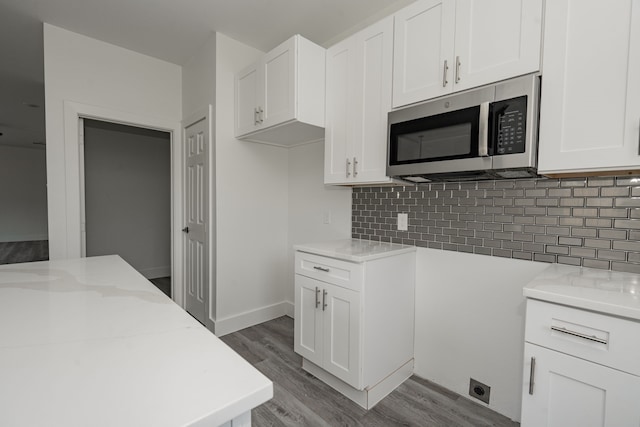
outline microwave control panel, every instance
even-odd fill
[[[490,115],[492,118],[492,135],[491,139],[494,144],[494,150],[493,155],[501,155],[521,153],[525,152],[527,105],[527,97],[523,96],[516,98],[494,102],[490,105]]]

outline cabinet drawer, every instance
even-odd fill
[[[532,299],[527,299],[527,313],[525,333],[525,340],[529,342],[636,375],[640,375],[640,342],[637,338],[640,334],[640,322],[611,316]]]
[[[361,264],[352,263],[336,259],[312,254],[304,252],[296,251],[295,258],[295,273],[357,291],[361,291],[363,276],[363,269]]]

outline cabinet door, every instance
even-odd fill
[[[295,303],[294,334],[294,350],[303,357],[321,367],[323,355],[322,348],[323,342],[322,338],[323,330],[322,316],[323,314],[321,305],[322,292],[324,283],[301,275],[295,275]]]
[[[323,350],[324,355],[322,368],[357,389],[362,389],[361,358],[360,303],[360,293],[332,285],[324,284],[323,303],[326,303],[326,307],[322,307],[324,311],[323,328],[324,337]]]
[[[325,124],[325,184],[338,184],[347,183],[352,179],[351,150],[350,145],[353,137],[351,124],[353,120],[352,113],[353,108],[350,103],[354,96],[354,52],[355,38],[349,38],[333,46],[327,50],[326,61],[326,101]]]
[[[590,0],[554,0],[546,2],[541,103],[539,158],[539,172],[548,174],[574,172],[636,169],[640,168],[640,158],[638,154],[640,110],[640,51],[640,0],[621,0],[613,2]]]
[[[640,407],[637,403],[637,397],[640,392],[640,378],[629,374],[528,343],[525,343],[525,356],[524,379],[521,426],[526,427],[564,427],[568,426],[599,427],[640,426]],[[529,394],[531,358],[535,358],[535,364],[533,394]]]
[[[235,96],[236,100],[235,111],[236,112],[235,123],[236,130],[235,135],[239,136],[256,130],[258,123],[258,96],[259,90],[258,86],[260,82],[258,63],[248,67],[236,74],[235,81]]]
[[[355,36],[355,60],[356,76],[353,82],[355,89],[352,116],[353,135],[352,154],[353,181],[357,183],[390,182],[386,174],[387,134],[387,117],[391,107],[392,82],[393,44],[393,18],[389,17],[362,31]]]
[[[453,80],[453,62],[455,23],[455,0],[420,0],[397,12],[394,16],[395,28],[394,49],[393,88],[393,107],[399,107],[452,92]]]
[[[267,127],[287,121],[295,118],[295,92],[296,82],[295,63],[296,37],[293,37],[266,54],[263,62],[264,100],[260,107],[262,108],[261,115],[261,127]]]
[[[453,81],[455,90],[462,90],[537,71],[540,69],[540,57],[542,22],[542,0],[457,0],[456,9],[455,51]]]

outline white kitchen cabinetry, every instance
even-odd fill
[[[540,67],[540,55],[543,0],[421,0],[395,13],[395,22],[393,88],[393,107],[395,108],[451,93],[538,71]]]
[[[634,320],[621,318],[537,300],[529,298],[527,305],[522,414],[522,427],[561,427],[570,426],[593,427],[640,426],[640,407],[637,402],[640,391],[640,344],[637,339],[640,329],[640,323]]]
[[[390,16],[347,39],[327,49],[326,125],[325,132],[325,183],[353,185],[360,184],[382,184],[392,182],[386,175],[387,115],[391,107],[391,91],[393,52],[393,18]]]
[[[546,175],[575,174],[590,172],[605,174],[615,171],[640,170],[639,142],[640,136],[640,36],[640,0],[623,0],[612,2],[589,0],[555,0],[546,2],[543,62],[543,88],[541,96],[541,106],[539,156],[539,172]]]
[[[351,239],[315,245],[298,245],[295,257],[295,321],[294,350],[303,357],[303,368],[368,410],[411,375],[413,368],[415,247]]]
[[[300,355],[356,388],[360,385],[360,316],[360,296],[359,292],[336,286],[303,276],[296,277],[299,295],[296,300],[300,305],[299,347],[297,351]]]
[[[289,146],[322,139],[324,135],[325,63],[325,49],[300,36],[296,35],[264,55],[263,59],[236,74],[235,83],[236,138],[282,146]]]

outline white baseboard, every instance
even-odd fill
[[[214,334],[219,337],[252,326],[286,315],[292,309],[292,304],[285,301],[279,303],[257,309],[222,319],[217,319],[214,323]]]
[[[285,315],[293,319],[294,317],[295,319],[295,310],[294,303],[290,301],[284,301],[285,307]]]
[[[394,390],[405,381],[413,374],[414,364],[414,359],[411,359],[391,373],[378,383],[363,390],[359,390],[344,382],[303,357],[302,362],[302,369],[310,373],[365,409],[369,410]]]
[[[160,267],[155,267],[143,269],[138,270],[145,278],[150,279],[165,277],[171,276],[171,266],[162,266]]]
[[[48,240],[48,234],[37,234],[33,235],[29,234],[30,235],[4,235],[0,237],[0,243],[11,242],[36,241]]]

